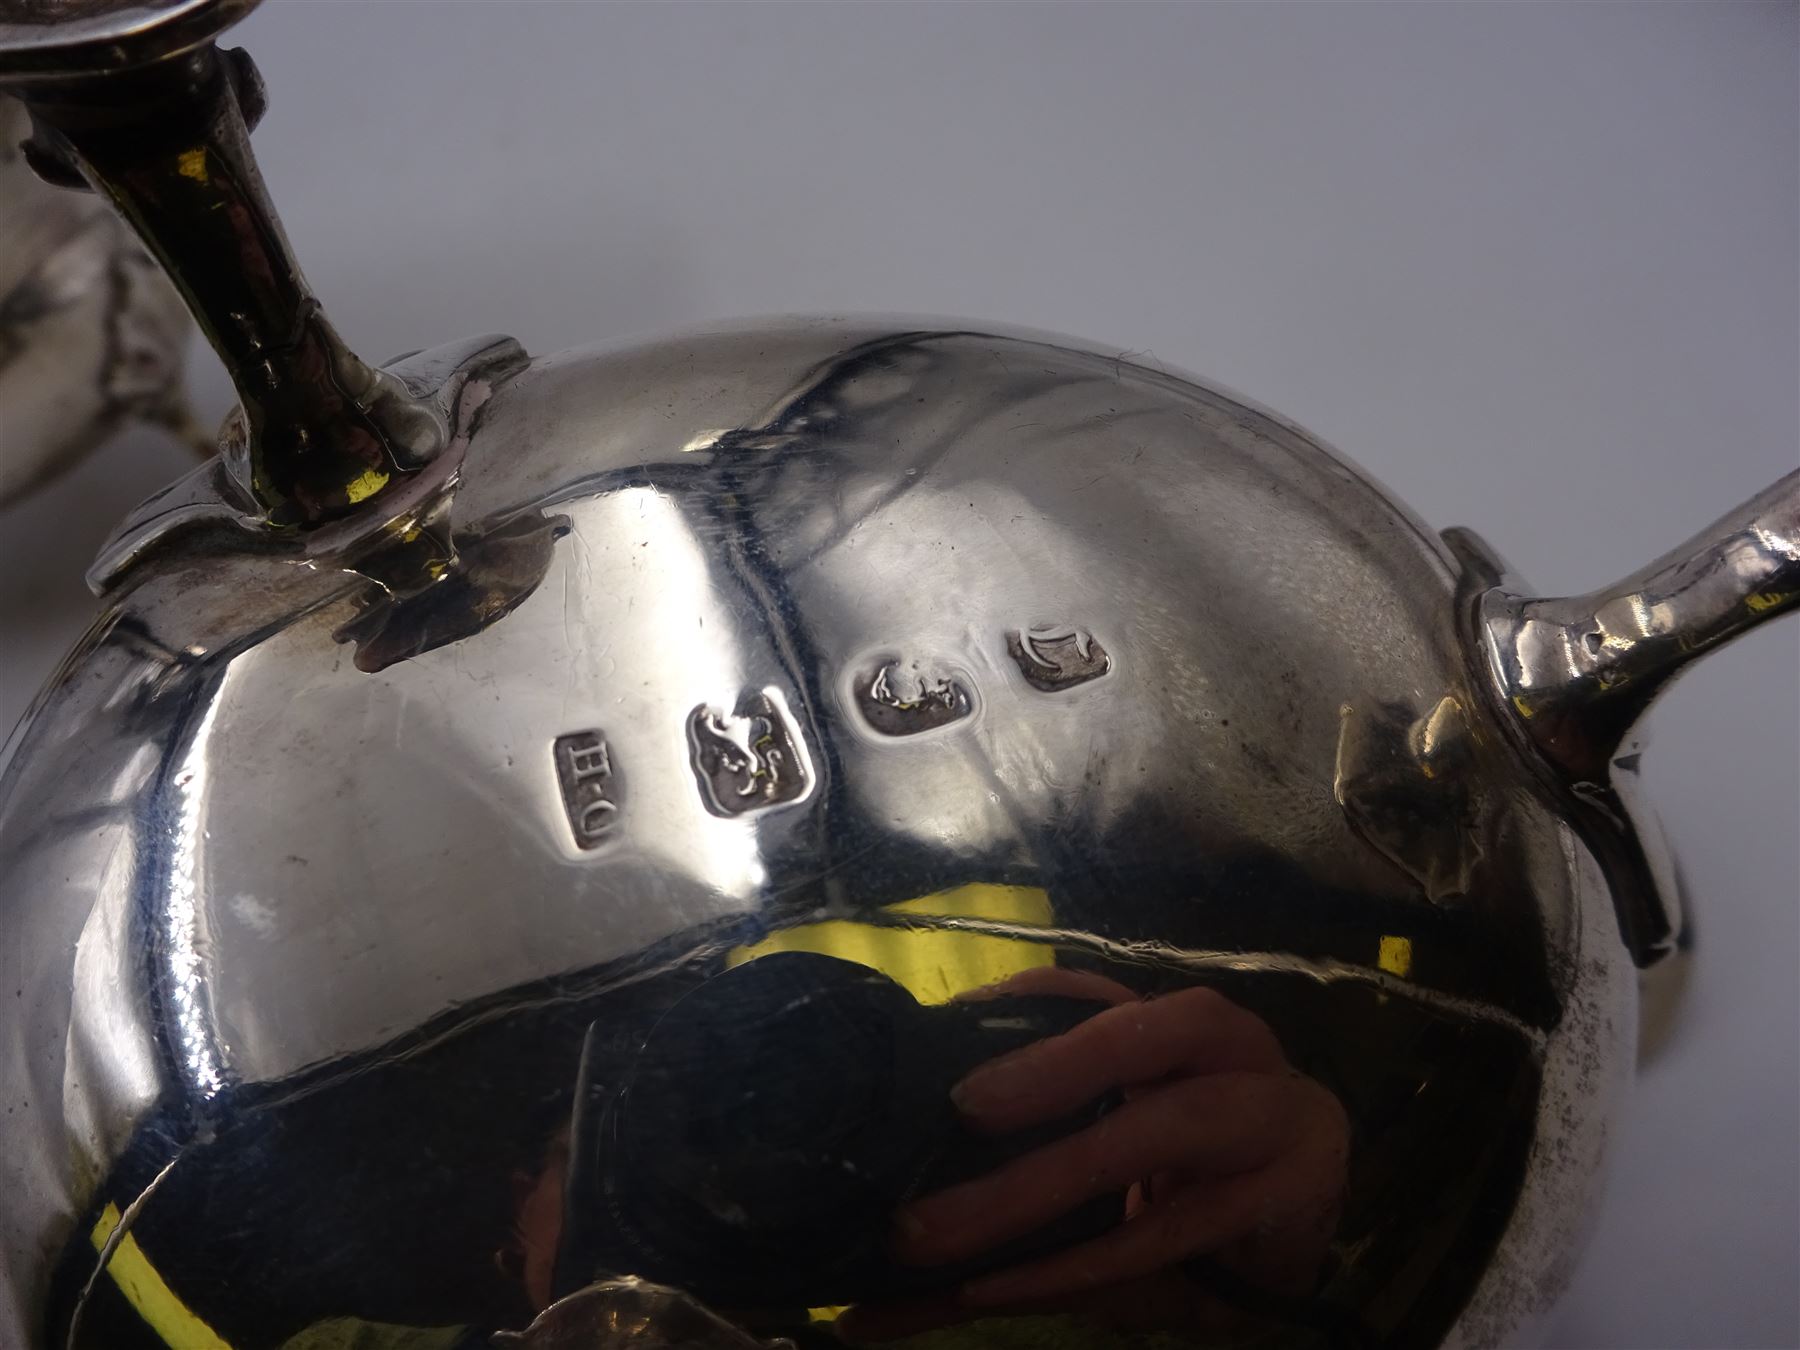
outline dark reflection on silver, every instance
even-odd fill
[[[1355,830],[1377,850],[1418,882],[1427,897],[1437,901],[1465,893],[1484,850],[1482,835],[1488,818],[1483,814],[1467,715],[1459,701],[1448,694],[1426,712],[1417,713],[1402,703],[1367,709],[1343,707],[1333,792]]]
[[[509,521],[489,531],[444,540],[423,526],[383,551],[360,558],[353,570],[375,583],[360,612],[336,631],[337,640],[355,645],[357,668],[370,673],[484,631],[529,598],[547,574],[556,540],[569,533],[566,521],[531,517]]]

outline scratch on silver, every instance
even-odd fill
[[[858,914],[859,921],[873,926],[903,930],[958,932],[1083,950],[1127,963],[1188,972],[1227,971],[1297,975],[1321,984],[1353,982],[1445,1012],[1506,1028],[1536,1047],[1545,1043],[1545,1033],[1493,1004],[1424,987],[1375,968],[1337,960],[1308,958],[1281,952],[1186,949],[1149,941],[1119,941],[1082,930],[949,916],[881,911]]]
[[[76,1350],[85,1310],[118,1249],[123,1243],[150,1200],[181,1159],[178,1154],[166,1162],[145,1187],[121,1212],[120,1219],[109,1234],[97,1255],[94,1267],[84,1282],[72,1314],[65,1342],[66,1350]]]

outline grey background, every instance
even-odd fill
[[[267,75],[273,106],[257,148],[303,262],[342,330],[373,358],[479,330],[511,332],[535,352],[734,313],[897,309],[969,315],[1070,332],[1209,375],[1291,415],[1363,463],[1435,525],[1473,525],[1546,591],[1585,588],[1631,569],[1793,465],[1800,454],[1800,9],[1758,4],[1229,5],[616,5],[275,1],[239,30]],[[1681,1025],[1617,1128],[1611,1183],[1589,1254],[1550,1329],[1554,1346],[1767,1347],[1800,1345],[1800,1000],[1800,700],[1792,619],[1708,660],[1657,709],[1647,772],[1690,878],[1702,939]],[[184,464],[179,448],[140,432],[0,520],[0,722],[11,723],[93,609],[77,578],[110,523]],[[206,419],[229,404],[222,376],[204,357],[193,382]]]

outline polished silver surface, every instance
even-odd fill
[[[1684,933],[1683,904],[1672,854],[1641,787],[1642,718],[1656,697],[1698,656],[1800,605],[1800,477],[1800,471],[1788,474],[1684,544],[1608,588],[1574,597],[1534,598],[1500,568],[1489,576],[1500,583],[1480,596],[1476,612],[1477,636],[1499,697],[1497,714],[1564,801],[1567,815],[1601,859],[1619,898],[1627,938],[1641,965],[1650,966],[1673,954]],[[1453,532],[1452,541],[1474,559],[1482,547],[1477,539]]]
[[[256,185],[243,134],[261,99],[247,65],[204,44],[244,6],[212,1],[118,21],[134,99],[194,100],[195,128],[119,121],[87,47],[0,31],[1,75],[60,76],[39,109],[68,163],[109,187],[180,277],[246,400],[219,457],[141,507],[93,568],[104,611],[8,744],[0,774],[0,911],[18,983],[0,1050],[0,1339],[40,1347],[782,1346],[897,1339],[924,1346],[1502,1345],[1554,1300],[1580,1241],[1636,1047],[1638,971],[1667,955],[1681,922],[1662,838],[1619,779],[1629,726],[1683,660],[1793,603],[1796,480],[1788,479],[1676,555],[1593,598],[1538,601],[1474,535],[1436,536],[1306,432],[1222,389],[1070,339],[927,320],[776,320],[535,359],[489,336],[362,369],[317,313]],[[206,243],[217,204],[251,262],[237,276]],[[231,296],[268,310],[244,329]]]
[[[15,81],[61,80],[73,74],[105,75],[181,56],[207,44],[250,11],[260,0],[8,0],[0,10],[0,77]]]
[[[182,390],[183,359],[191,328],[180,298],[128,231],[102,202],[39,182],[18,148],[29,128],[24,106],[0,93],[0,410],[0,506],[15,501],[77,462],[123,424],[136,420],[157,422],[199,443]]]
[[[1774,484],[1681,547],[1612,586],[1587,595],[1537,599],[1494,590],[1482,598],[1481,615],[1495,679],[1535,747],[1560,770],[1575,780],[1602,781],[1609,761],[1622,752],[1643,712],[1667,682],[1698,656],[1754,626],[1800,605],[1800,470]]]
[[[1203,385],[1055,339],[932,326],[792,321],[543,359],[493,380],[434,512],[449,545],[415,564],[400,534],[347,534],[341,555],[266,527],[166,528],[152,510],[117,547],[104,617],[13,744],[0,823],[9,931],[32,952],[6,1052],[9,1316],[20,1339],[71,1317],[106,1236],[135,1201],[134,1251],[176,1303],[227,1345],[309,1345],[350,1317],[372,1325],[521,1329],[550,1299],[543,1254],[561,1228],[557,1155],[588,1025],[621,1039],[699,978],[768,949],[799,944],[876,966],[936,1003],[1055,962],[1181,1014],[1180,990],[1221,995],[1275,1058],[1236,1087],[1260,1100],[1259,1072],[1320,1086],[1349,1122],[1341,1170],[1318,1170],[1310,1105],[1272,1132],[1265,1104],[1243,1120],[1284,1141],[1240,1230],[1187,1234],[1148,1256],[1152,1288],[1084,1310],[1080,1344],[1124,1344],[1150,1325],[1204,1344],[1259,1319],[1305,1344],[1323,1317],[1360,1321],[1374,1337],[1484,1344],[1553,1290],[1597,1179],[1608,1110],[1631,1068],[1634,970],[1603,878],[1531,768],[1485,716],[1486,675],[1459,619],[1456,557],[1344,462],[1284,422]],[[1182,1266],[1317,1214],[1324,1185],[1337,1216],[1329,1241],[1296,1240],[1272,1300],[1211,1295]],[[869,720],[863,678],[893,661],[953,672],[970,711],[923,735],[897,736]],[[148,1328],[141,1288],[96,1280],[83,1319],[95,1338]],[[1181,1062],[1210,1013],[1143,1032]],[[363,660],[371,624],[404,636],[383,660]],[[1227,1089],[1199,1071],[1162,1110]],[[489,561],[517,539],[546,541],[496,572]],[[1283,1263],[1242,1258],[1224,1265],[1261,1278]],[[776,1309],[751,1326],[785,1335]]]

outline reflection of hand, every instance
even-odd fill
[[[952,1097],[971,1127],[995,1135],[1058,1119],[1107,1092],[1123,1089],[1125,1102],[1093,1125],[1013,1160],[992,1173],[915,1200],[899,1216],[895,1256],[907,1265],[928,1266],[971,1258],[1040,1227],[1094,1197],[1126,1192],[1126,1221],[1097,1238],[1030,1263],[977,1278],[945,1297],[853,1309],[839,1325],[853,1339],[883,1339],[1002,1312],[1068,1310],[1134,1325],[1190,1325],[1217,1311],[1176,1269],[1203,1253],[1241,1277],[1278,1293],[1309,1291],[1335,1228],[1348,1157],[1348,1118],[1334,1094],[1290,1068],[1274,1035],[1260,1019],[1209,989],[1193,988],[1147,1001],[1099,976],[1048,968],[1032,971],[970,997],[1051,993],[1100,999],[1115,1005],[1066,1032],[983,1064],[958,1083]]]
[[[570,1154],[570,1136],[566,1128],[559,1130],[547,1144],[545,1157],[537,1172],[513,1175],[514,1227],[505,1244],[494,1256],[501,1273],[521,1283],[533,1311],[541,1311],[551,1303],[557,1250],[563,1231],[563,1195]]]

